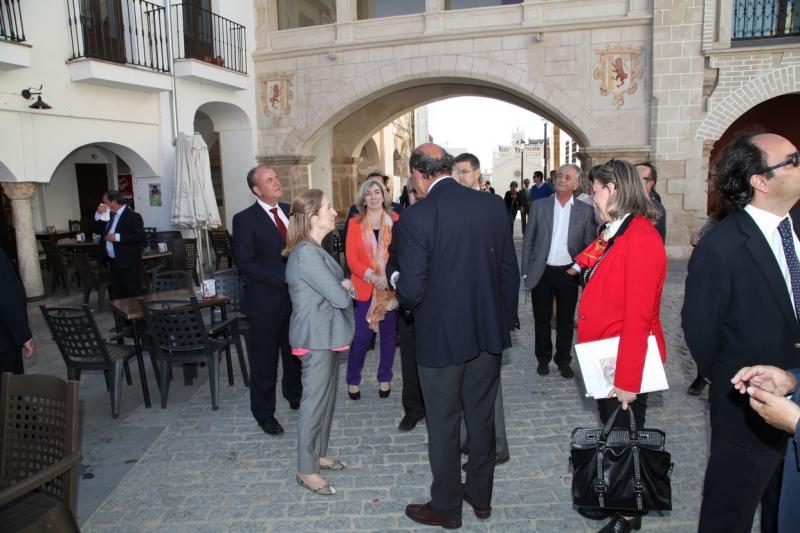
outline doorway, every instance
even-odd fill
[[[81,25],[83,30],[84,46],[84,56],[107,60],[120,63],[126,63],[123,21],[123,17],[120,0],[81,0]]]
[[[101,200],[104,193],[109,190],[108,181],[108,166],[104,164],[80,164],[76,163],[75,167],[78,190],[81,230],[89,236],[92,232],[92,224],[97,207]]]
[[[214,58],[212,14],[210,0],[193,0],[183,3],[183,17],[184,35],[185,57],[201,60],[208,62],[213,62]]]

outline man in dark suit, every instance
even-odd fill
[[[18,374],[24,374],[23,360],[22,356],[24,351],[26,357],[32,357],[35,347],[31,332],[28,325],[27,304],[25,290],[12,264],[4,250],[0,249],[0,294],[2,294],[3,302],[0,306],[0,373],[7,372]]]
[[[460,527],[463,500],[467,501],[480,519],[490,517],[495,459],[494,406],[500,371],[500,353],[510,346],[509,330],[516,325],[519,274],[505,206],[501,199],[462,187],[452,178],[453,158],[437,145],[424,143],[412,153],[410,164],[417,194],[426,198],[405,210],[400,227],[399,255],[400,273],[395,279],[399,301],[414,312],[418,370],[426,411],[426,419],[429,436],[429,457],[433,478],[430,501],[425,504],[411,504],[406,507],[406,515],[421,524]],[[459,428],[462,410],[468,431],[469,463],[463,488],[461,482]]]
[[[285,276],[286,259],[280,254],[285,246],[290,210],[289,204],[278,202],[282,197],[282,185],[273,168],[258,165],[247,174],[247,186],[257,197],[255,204],[233,216],[234,261],[245,280],[241,309],[250,322],[247,343],[248,360],[251,372],[250,389],[251,412],[263,431],[272,435],[281,435],[284,429],[275,418],[276,386],[279,352],[283,363],[282,393],[293,410],[299,409],[302,392],[300,362],[291,353],[288,334],[292,308]]]
[[[530,179],[526,178],[522,181],[522,186],[518,192],[520,207],[520,215],[523,236],[527,225],[527,219],[529,210],[530,196]]]
[[[530,203],[530,215],[522,246],[522,269],[524,286],[531,291],[532,303],[535,326],[535,354],[538,362],[537,371],[540,375],[549,374],[549,361],[554,360],[564,378],[572,378],[574,374],[570,366],[574,326],[574,318],[579,286],[577,272],[579,268],[574,263],[574,258],[598,236],[593,209],[583,202],[574,200],[573,193],[582,181],[582,170],[575,165],[567,164],[558,169],[555,182],[556,194]],[[556,303],[556,349],[554,357],[551,331],[552,306],[554,298]]]
[[[98,208],[95,215],[94,232],[101,235],[98,245],[98,256],[102,262],[109,262],[111,275],[111,294],[113,299],[117,299],[138,296],[143,293],[141,283],[142,261],[142,248],[146,239],[142,217],[126,205],[124,197],[119,191],[108,191],[103,196],[103,201]],[[108,221],[104,221],[106,210],[111,214]]]
[[[659,219],[655,223],[655,227],[664,242],[666,234],[666,211],[661,201],[661,198],[655,189],[658,175],[656,166],[650,162],[644,162],[636,165],[636,169],[644,184],[646,192],[655,205],[660,215]]]
[[[797,221],[788,215],[800,197],[800,165],[796,146],[779,135],[742,135],[726,147],[718,160],[715,188],[738,210],[715,225],[698,243],[689,262],[682,316],[682,325],[686,342],[701,374],[710,378],[711,444],[705,479],[699,525],[700,532],[750,532],[756,506],[761,505],[761,532],[777,531],[780,468],[786,447],[786,435],[762,420],[747,404],[747,398],[734,390],[730,380],[741,367],[756,365],[770,365],[785,369],[796,367],[800,352],[798,313],[800,302],[800,242],[797,237]]]

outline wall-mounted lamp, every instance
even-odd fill
[[[38,96],[35,102],[28,107],[34,109],[39,109],[43,110],[52,109],[52,107],[44,102],[41,97],[43,85],[41,85],[38,89],[30,87],[21,91],[21,96],[29,101],[34,95]]]

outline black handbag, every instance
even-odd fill
[[[576,428],[571,434],[571,461],[573,469],[572,491],[574,506],[615,511],[631,511],[635,512],[672,510],[670,475],[673,467],[670,454],[665,451],[665,433],[657,429],[637,429],[632,409],[628,409],[630,424],[629,429],[611,429],[620,410],[619,405],[602,429]]]

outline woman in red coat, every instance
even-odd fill
[[[597,240],[579,255],[576,261],[586,282],[578,312],[578,343],[620,337],[613,388],[609,398],[597,400],[600,417],[604,425],[619,403],[623,409],[632,408],[638,427],[644,427],[647,398],[647,394],[639,394],[649,334],[655,336],[662,360],[666,360],[665,341],[660,316],[660,307],[667,266],[664,244],[653,224],[659,213],[648,196],[634,166],[625,161],[612,159],[593,174],[593,199],[600,218],[606,224]],[[641,527],[641,517],[625,517],[616,514],[600,533],[627,532]],[[615,426],[627,427],[628,417],[626,413],[615,420]]]
[[[359,187],[357,205],[360,213],[349,220],[346,241],[346,258],[355,292],[355,331],[349,354],[346,377],[349,397],[354,400],[360,399],[361,374],[367,350],[374,330],[380,332],[380,354],[377,374],[380,398],[387,398],[390,393],[397,334],[396,319],[398,304],[393,290],[389,287],[385,272],[388,250],[392,237],[392,227],[399,217],[391,210],[391,198],[380,177],[370,177]]]

